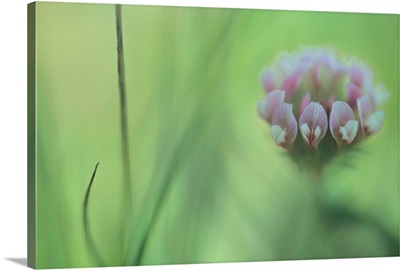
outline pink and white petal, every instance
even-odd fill
[[[262,99],[264,100],[259,100],[257,103],[257,111],[259,116],[263,119],[267,121],[266,103],[266,99]]]
[[[346,75],[348,72],[348,67],[344,64],[342,62],[338,62],[336,66],[336,74],[338,77]]]
[[[341,129],[347,126],[349,121],[354,120],[355,120],[355,117],[353,112],[350,106],[346,103],[342,101],[335,101],[332,106],[332,110],[330,115],[329,124],[330,129],[333,137],[339,143],[337,144],[342,144],[343,138],[342,139]],[[346,129],[346,134],[350,132],[350,130]],[[352,126],[348,126],[349,129]],[[353,125],[355,124],[351,124],[349,125]]]
[[[314,54],[312,50],[308,49],[303,49],[299,57],[299,61],[297,66],[296,71],[297,72],[302,75],[306,74],[310,69],[312,67],[313,63]]]
[[[305,61],[300,61],[297,66],[295,72],[303,76],[311,69],[313,63],[310,61],[303,60]]]
[[[332,106],[336,99],[335,100],[335,96],[331,96],[328,101],[328,105],[327,106],[329,107],[325,108],[330,111],[332,108]]]
[[[316,126],[318,125],[322,127],[322,129],[327,129],[328,124],[327,115],[325,111],[321,105],[315,102],[310,102],[306,107],[301,115],[299,120],[300,124],[306,123],[310,126]]]
[[[287,53],[283,53],[277,63],[278,71],[279,74],[284,77],[289,76],[294,70],[294,56]]]
[[[312,62],[315,56],[314,51],[312,49],[308,48],[303,48],[301,52],[299,58],[300,61],[308,62]]]
[[[274,112],[272,120],[272,125],[281,127],[278,129],[277,127],[271,128],[271,134],[274,139],[276,143],[283,147],[288,148],[292,144],[295,139],[297,135],[297,128],[298,130],[297,122],[293,114],[292,110],[293,104],[281,103],[278,107]]]
[[[277,80],[275,72],[270,69],[264,69],[261,76],[261,81],[267,93],[272,91],[278,88],[277,85]]]
[[[365,122],[367,117],[371,114],[372,108],[372,104],[369,96],[365,95],[358,99],[357,100],[357,107],[360,120],[360,123],[363,134],[365,135]]]
[[[317,148],[319,143],[325,135],[326,134],[326,130],[325,129],[325,134],[323,134],[323,131],[320,126],[317,125],[314,130],[314,135],[316,139],[314,139],[314,143],[313,141],[312,146],[315,146]]]
[[[318,105],[315,114],[314,119],[315,117],[314,134],[314,141],[315,142],[311,143],[317,147],[319,143],[325,136],[327,132],[328,128],[328,119],[327,114],[324,108],[319,103]]]
[[[319,92],[321,87],[321,82],[320,77],[321,79],[321,73],[319,68],[317,67],[313,67],[310,72],[311,78],[311,80],[312,88],[315,89],[316,92]]]
[[[291,96],[295,93],[299,86],[301,82],[302,77],[299,74],[295,73],[286,78],[283,82],[281,88],[283,90],[287,93],[287,96]]]
[[[271,123],[272,118],[275,110],[280,104],[284,102],[285,96],[285,92],[281,90],[272,90],[266,97],[264,102],[258,104],[258,110],[261,117],[267,121]]]
[[[287,127],[288,139],[289,143],[292,144],[296,138],[297,136],[298,129],[298,125],[296,119],[294,115],[291,110],[290,118],[290,122],[288,128]]]
[[[383,84],[378,84],[375,88],[375,92],[377,107],[384,105],[390,97],[390,93],[388,92]]]
[[[286,127],[289,126],[290,122],[290,116],[292,113],[292,104],[285,103],[281,103],[276,109],[273,114],[272,121],[270,122],[274,125],[278,125],[282,127]]]
[[[382,111],[378,111],[369,116],[366,122],[367,132],[366,130],[367,135],[372,135],[376,133],[381,129],[384,117],[384,112]]]
[[[340,138],[344,143],[349,144],[352,142],[357,134],[358,128],[358,122],[355,120],[349,120],[346,124],[345,126],[340,126],[339,132],[340,136]]]
[[[315,102],[310,102],[306,107],[301,115],[299,120],[300,130],[302,134],[303,138],[307,137],[306,142],[311,146],[318,147],[319,142],[323,139],[327,131],[328,125],[328,121],[326,112],[323,107],[319,104]]]
[[[361,87],[363,84],[363,80],[364,76],[363,71],[358,65],[352,65],[350,68],[349,73],[350,81],[357,85],[357,86]]]
[[[365,93],[370,99],[371,105],[373,110],[377,109],[378,105],[378,101],[377,92],[375,91],[375,87],[372,81],[370,80],[365,80],[364,82],[363,89]]]
[[[310,93],[309,93],[305,95],[301,103],[299,111],[301,116],[301,114],[302,114],[305,108],[310,102]]]
[[[369,65],[368,65],[365,63],[360,63],[359,66],[362,72],[363,79],[363,83],[365,83],[367,81],[373,82],[374,80],[374,75],[372,70]]]
[[[304,124],[300,124],[300,134],[301,134],[304,141],[309,145],[310,145],[310,138],[309,140],[311,133],[311,131],[307,123],[302,123]]]
[[[331,59],[329,54],[326,49],[320,48],[316,51],[316,60],[318,63],[319,64],[327,68],[331,67]]]
[[[353,82],[349,82],[346,86],[346,96],[347,102],[351,107],[355,107],[357,104],[357,99],[361,97],[362,96],[362,92],[360,88]]]
[[[366,84],[374,82],[373,81],[373,73],[371,69],[367,64],[358,62],[357,61],[350,67],[349,72],[349,74],[350,80],[360,87],[365,87]]]
[[[332,96],[327,100],[322,100],[321,103],[322,107],[328,112],[332,110],[332,106],[334,101],[335,103],[335,98],[336,97]]]
[[[270,130],[271,136],[272,136],[274,140],[276,145],[285,145],[286,143],[286,130],[284,129],[282,129],[282,127],[278,125],[273,125]]]

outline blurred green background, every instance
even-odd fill
[[[126,218],[121,150],[121,137],[114,5],[38,2],[37,9],[37,268],[100,266],[86,243],[82,215],[85,192],[96,162],[100,163],[90,196],[88,212],[93,240],[106,265],[132,265],[140,239],[146,239],[139,264],[157,264],[385,256],[399,255],[399,111],[398,79],[399,73],[399,16],[391,15],[170,7],[122,6],[122,16],[124,41],[134,223],[128,230],[133,235],[129,241],[124,232]],[[301,46],[334,46],[342,56],[355,55],[369,63],[375,72],[377,81],[383,81],[391,94],[390,101],[384,106],[385,118],[382,131],[362,145],[362,151],[338,157],[325,171],[323,183],[318,188],[326,204],[340,215],[339,222],[324,221],[318,213],[313,197],[316,187],[289,159],[282,148],[276,147],[270,135],[268,126],[256,115],[256,102],[264,95],[258,79],[262,68],[274,63],[275,57],[284,51],[295,51]]]

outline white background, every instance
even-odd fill
[[[27,33],[27,0],[2,0],[0,10],[0,68],[0,210],[0,269],[25,269],[26,252],[27,226],[27,209],[26,152],[27,146],[26,111],[27,43],[26,37]],[[271,0],[267,1],[245,0],[188,0],[184,1],[172,0],[125,1],[121,0],[115,1],[89,1],[67,1],[71,2],[84,2],[138,4],[221,7],[304,10],[386,13],[400,13],[400,4],[398,0]],[[139,267],[145,269],[261,269],[330,269],[400,269],[400,257],[391,258],[300,261],[215,264],[171,266]],[[133,269],[133,267],[127,267],[122,269]]]

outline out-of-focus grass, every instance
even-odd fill
[[[89,215],[94,241],[108,265],[183,263],[378,256],[393,255],[397,250],[390,247],[387,237],[398,242],[399,207],[398,202],[398,107],[398,16],[357,14],[132,6],[122,6],[129,129],[135,224],[131,229],[132,237],[127,247],[122,245],[123,203],[123,179],[120,145],[119,98],[118,94],[114,5],[43,3],[37,5],[37,114],[38,118],[37,249],[39,268],[96,266],[97,262],[92,258],[84,237],[82,214],[83,197],[94,166],[101,161],[91,193]],[[275,146],[266,125],[258,118],[255,107],[262,94],[258,79],[261,69],[271,63],[281,51],[291,51],[305,45],[335,46],[342,55],[356,55],[373,66],[377,80],[385,82],[392,98],[384,107],[385,119],[382,131],[363,145],[365,152],[337,159],[325,172],[323,194],[329,204],[353,213],[362,220],[328,229],[315,213],[312,196],[314,188],[290,161],[283,150]],[[143,252],[139,261],[136,257],[140,245]]]

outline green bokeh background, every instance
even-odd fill
[[[398,93],[399,59],[399,16],[363,14],[140,6],[122,5],[122,13],[125,59],[134,223],[133,238],[139,239],[146,228],[150,227],[141,264],[158,264],[384,256],[399,255],[399,97]],[[83,267],[99,265],[85,241],[82,213],[85,192],[96,162],[100,163],[90,196],[89,211],[90,228],[97,248],[108,265],[131,264],[136,248],[124,235],[125,217],[118,82],[115,14],[114,5],[39,2],[36,7],[37,37],[37,268]],[[270,65],[281,52],[297,50],[300,46],[334,46],[342,56],[355,55],[372,65],[377,81],[383,81],[391,94],[389,102],[383,107],[385,118],[382,130],[363,144],[359,152],[340,156],[325,169],[323,182],[318,188],[327,204],[332,208],[351,213],[351,217],[329,226],[316,214],[314,200],[315,184],[288,159],[283,149],[275,146],[266,124],[257,117],[256,102],[264,96],[258,78],[263,67]]]

